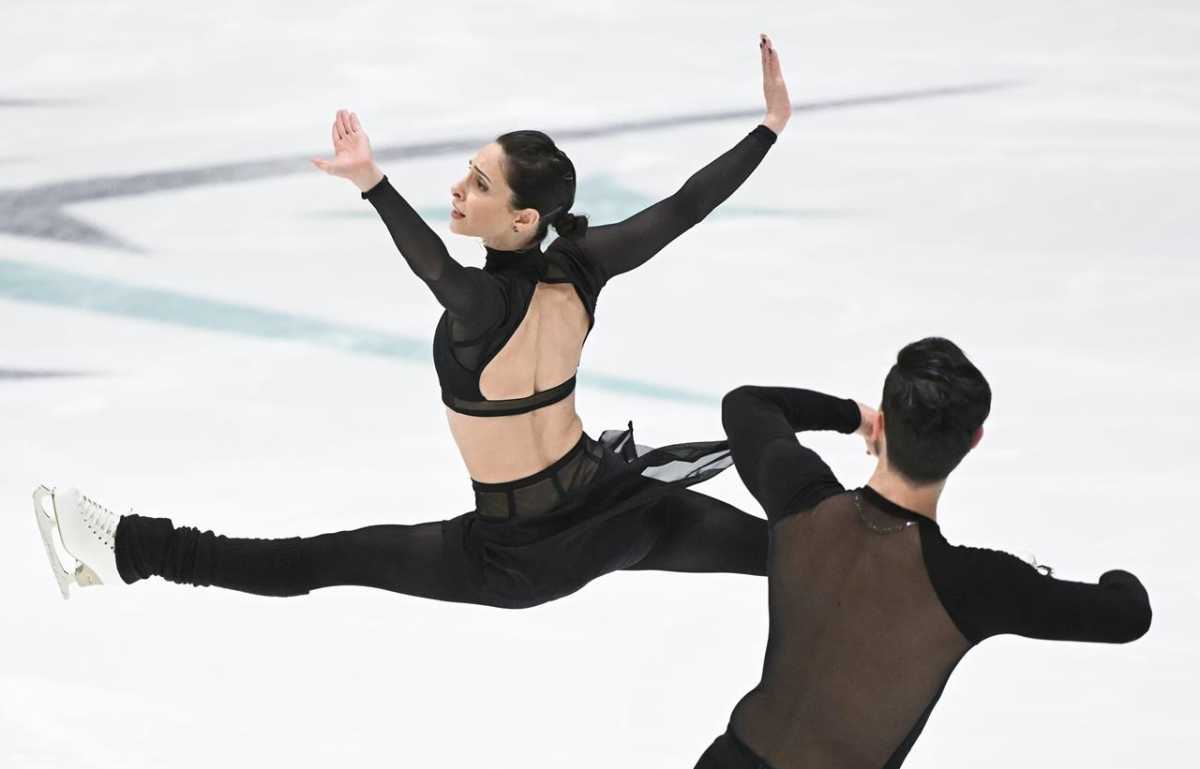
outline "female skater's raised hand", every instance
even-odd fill
[[[779,135],[791,117],[791,104],[786,85],[782,74],[778,54],[767,34],[760,34],[760,47],[763,77],[763,87],[767,113],[762,123]]]
[[[351,180],[364,192],[375,186],[384,176],[375,164],[367,135],[362,129],[356,114],[345,110],[338,110],[332,128],[332,138],[335,157],[331,160],[317,158],[310,161],[318,168],[330,174]]]

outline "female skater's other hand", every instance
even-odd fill
[[[760,34],[760,47],[763,77],[763,87],[767,113],[763,123],[778,135],[782,132],[791,116],[791,104],[786,85],[782,74],[778,54],[767,34]]]
[[[878,411],[864,404],[859,401],[860,419],[860,426],[855,432],[863,437],[866,444],[866,453],[870,456],[878,456],[878,420]]]
[[[332,139],[335,157],[331,160],[317,158],[312,160],[314,166],[330,174],[351,180],[364,192],[375,186],[384,176],[375,164],[367,135],[362,129],[356,114],[345,110],[338,110],[332,128]]]

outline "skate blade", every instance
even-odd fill
[[[73,576],[63,566],[54,547],[53,540],[54,532],[57,528],[57,517],[51,513],[47,512],[46,501],[50,501],[50,510],[53,510],[53,491],[45,486],[41,486],[33,492],[34,511],[40,533],[54,575],[64,600],[69,599],[69,586],[73,580]]]
[[[82,587],[101,585],[102,582],[96,572],[86,565],[78,561],[75,573],[75,583]]]

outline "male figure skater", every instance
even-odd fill
[[[762,681],[735,706],[728,729],[702,756],[696,769],[892,768],[901,766],[958,661],[975,645],[993,635],[1009,633],[1035,638],[1123,643],[1141,637],[1149,628],[1151,612],[1146,591],[1134,575],[1117,570],[1105,572],[1096,584],[1058,580],[1007,553],[948,544],[938,526],[938,501],[948,475],[981,439],[992,396],[987,381],[953,342],[929,337],[905,346],[885,379],[880,410],[804,389],[742,386],[723,399],[723,419],[737,470],[770,519],[771,533],[768,563],[770,626]],[[798,443],[796,431],[829,430],[861,434],[879,462],[867,485],[847,492],[816,453]]]

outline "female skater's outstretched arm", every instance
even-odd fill
[[[609,278],[642,265],[674,239],[702,220],[733,193],[757,167],[790,118],[791,106],[778,55],[768,36],[761,35],[760,46],[766,115],[761,125],[736,145],[693,175],[676,193],[619,223],[589,228],[579,241],[579,245],[594,263],[598,264]]]
[[[332,134],[335,156],[333,160],[313,159],[313,164],[323,171],[352,181],[377,210],[387,227],[396,246],[415,274],[427,284],[440,304],[461,323],[468,333],[480,333],[501,320],[504,312],[502,292],[494,278],[478,268],[463,266],[451,257],[442,241],[393,187],[374,162],[368,138],[355,113],[339,109],[333,125]]]

